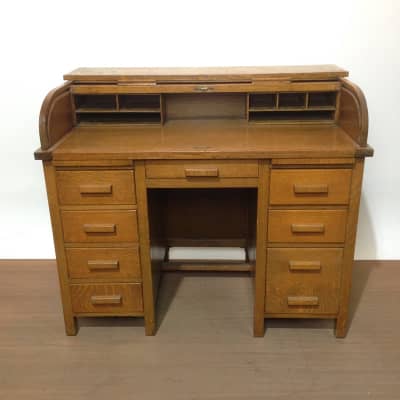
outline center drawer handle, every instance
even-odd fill
[[[292,233],[324,233],[325,229],[325,228],[324,224],[293,224],[292,223],[291,228]]]
[[[321,262],[319,261],[289,261],[289,270],[292,271],[320,271],[321,269]]]
[[[219,172],[218,168],[187,168],[183,171],[185,171],[185,176],[188,177],[217,177],[219,176]]]
[[[81,194],[111,194],[112,192],[112,185],[110,184],[106,184],[102,185],[80,185],[79,188]]]
[[[95,296],[91,296],[91,303],[94,305],[100,305],[117,304],[121,304],[122,302],[122,296],[120,295],[93,295]]]
[[[89,233],[114,233],[116,229],[116,225],[114,224],[84,224],[83,226],[84,232]]]
[[[318,306],[319,304],[319,298],[316,296],[288,296],[287,300],[288,304],[288,306]]]
[[[119,268],[119,261],[117,260],[89,260],[87,261],[88,269],[91,270],[118,270]]]
[[[328,185],[326,184],[312,185],[306,185],[294,184],[293,189],[294,187],[294,193],[297,194],[327,194],[328,192]]]
[[[209,86],[197,86],[193,89],[196,91],[203,92],[207,92],[211,90],[213,88]]]

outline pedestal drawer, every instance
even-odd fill
[[[126,204],[135,204],[136,202],[133,170],[95,170],[97,171],[83,170],[74,171],[68,170],[59,170],[57,173],[57,185],[60,204],[65,205],[87,205]]]
[[[107,279],[111,280],[126,279],[132,279],[141,280],[141,272],[139,256],[139,245],[129,248],[66,248],[66,254],[69,277],[72,279]]]
[[[134,283],[130,284],[75,284],[71,285],[72,308],[75,313],[93,313],[117,315],[120,314],[133,314],[143,312],[142,285],[139,283]]]
[[[271,205],[282,205],[307,204],[311,205],[318,204],[347,204],[349,200],[349,195],[352,170],[348,169],[276,169],[271,171],[270,198]]]
[[[292,243],[317,243],[321,242],[330,243],[344,243],[347,212],[346,210],[269,210],[268,240],[271,242]]]
[[[302,313],[335,314],[338,310],[338,294],[340,283],[342,256],[342,249],[332,248],[269,248],[267,258],[266,297],[266,313]]]
[[[65,242],[76,242],[80,243],[101,242],[136,242],[138,238],[136,210],[126,210],[122,211],[64,211],[61,213],[62,217],[63,233]]]

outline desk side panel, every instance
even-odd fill
[[[70,89],[72,83],[68,82],[54,89],[47,95],[42,104],[39,119],[39,131],[41,147],[35,154],[35,159],[51,159],[51,153],[50,148],[52,147],[64,137],[74,126],[75,122],[74,112]]]
[[[340,103],[338,123],[340,127],[344,129],[351,137],[355,142],[364,147],[367,146],[368,128],[368,110],[365,96],[359,87],[347,79],[343,79],[342,82],[343,85],[340,94]]]

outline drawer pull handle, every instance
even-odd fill
[[[287,298],[288,306],[318,306],[319,304],[319,298],[316,296],[290,296]]]
[[[94,305],[102,305],[117,304],[121,304],[122,302],[122,296],[120,295],[93,295],[95,296],[91,296],[91,303]]]
[[[316,185],[303,185],[295,184],[294,187],[294,193],[297,194],[327,194],[328,192],[328,185],[324,184]]]
[[[81,185],[79,188],[80,192],[82,195],[89,194],[111,194],[112,192],[112,185],[110,184],[106,184],[102,185]]]
[[[293,224],[292,223],[291,228],[292,233],[324,233],[325,229],[325,228],[324,224]]]
[[[193,168],[186,168],[185,171],[185,176],[188,177],[217,177],[219,176],[219,172],[218,168],[197,168],[199,169]]]
[[[89,260],[87,261],[88,269],[92,271],[95,270],[118,270],[119,268],[119,261],[117,260]]]
[[[196,86],[195,89],[195,91],[206,92],[210,90],[211,88],[208,86]]]
[[[114,233],[116,229],[116,225],[114,224],[84,224],[83,227],[85,233]]]
[[[318,261],[289,261],[289,270],[292,271],[320,271],[321,269],[321,263]]]

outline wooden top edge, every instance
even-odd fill
[[[169,81],[192,80],[196,81],[205,80],[219,80],[223,79],[228,81],[233,80],[257,78],[256,79],[286,78],[291,79],[337,79],[348,76],[349,72],[335,65],[302,65],[300,66],[277,66],[221,67],[199,67],[153,68],[78,68],[64,75],[64,80],[83,82],[88,82],[93,81],[97,82],[108,81],[118,82],[137,81],[151,81],[164,80]]]

